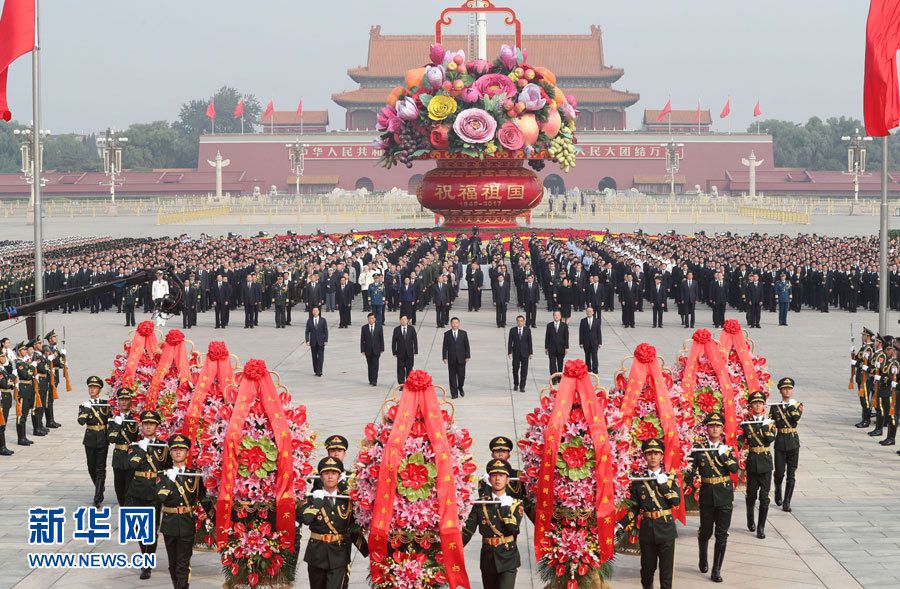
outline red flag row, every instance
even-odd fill
[[[233,114],[233,118],[243,118],[245,105],[244,100],[240,99],[234,109]],[[206,110],[206,117],[212,120],[216,118],[216,112],[214,103],[214,99],[211,99]],[[272,100],[270,100],[267,105],[263,113],[262,117],[271,117],[274,113],[274,105]],[[296,111],[298,117],[302,117],[303,106],[303,102],[301,98]],[[3,98],[2,89],[0,89],[0,98]]]
[[[659,112],[655,122],[665,122],[667,116],[671,115],[673,111],[671,104],[671,100],[670,98]],[[721,119],[727,118],[731,113],[730,97],[729,96],[719,115]],[[753,117],[758,117],[762,115],[761,104],[759,100],[757,100],[753,112]],[[696,119],[699,124],[701,118],[701,105],[699,99],[698,102],[696,112]]]

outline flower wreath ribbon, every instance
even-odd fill
[[[123,386],[130,387],[134,384],[134,379],[141,357],[144,352],[152,359],[159,350],[159,346],[157,341],[153,322],[149,321],[145,321],[139,324],[132,341],[123,376]]]
[[[602,561],[610,560],[614,554],[615,512],[613,467],[614,461],[605,417],[606,399],[598,399],[585,363],[581,359],[567,362],[552,406],[550,420],[545,430],[542,457],[536,491],[535,546],[536,557],[539,561],[543,556],[546,548],[546,535],[549,531],[554,505],[553,481],[556,470],[556,461],[563,432],[575,402],[581,405],[595,453],[595,500]]]
[[[156,408],[159,394],[163,386],[164,380],[173,362],[176,366],[180,385],[187,382],[190,376],[188,355],[184,342],[184,333],[174,328],[166,336],[160,359],[152,378],[146,397],[145,408]]]
[[[720,342],[723,348],[727,358],[731,351],[735,350],[746,379],[750,393],[761,389],[761,385],[757,376],[755,367],[751,358],[749,346],[739,322],[733,318],[725,321],[724,327],[720,337]]]
[[[230,361],[228,349],[223,342],[210,342],[205,363],[199,375],[197,386],[194,390],[185,415],[183,433],[195,444],[200,417],[204,404],[213,384],[217,382],[219,387],[223,392],[226,385],[234,380],[234,373]],[[189,455],[189,464],[191,459]]]
[[[234,498],[233,494],[238,470],[238,455],[246,420],[255,401],[259,399],[273,431],[277,450],[275,494],[276,516],[276,530],[284,533],[284,543],[292,553],[295,549],[295,513],[294,474],[289,427],[281,400],[264,360],[249,360],[242,371],[237,397],[225,434],[222,458],[222,475],[216,511],[216,540],[219,551],[225,548],[232,526],[232,509]]]
[[[692,338],[693,342],[686,360],[682,378],[682,386],[683,392],[688,401],[693,405],[695,391],[697,384],[697,373],[701,356],[705,355],[714,369],[719,384],[723,402],[724,430],[726,443],[736,449],[737,420],[734,389],[726,365],[727,357],[707,329],[697,329]]]
[[[437,473],[436,482],[440,528],[440,540],[448,586],[453,589],[470,587],[465,566],[462,537],[456,498],[456,490],[453,484],[453,469],[449,459],[450,447],[445,435],[442,414],[431,378],[425,371],[414,370],[407,377],[397,408],[396,416],[383,455],[377,482],[377,490],[373,507],[373,517],[368,540],[372,573],[376,573],[376,564],[387,558],[389,528],[393,513],[399,465],[403,458],[405,442],[418,412],[424,417],[425,432],[434,450]]]

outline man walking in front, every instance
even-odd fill
[[[324,354],[325,347],[328,341],[328,331],[326,319],[320,316],[320,311],[318,306],[314,306],[311,310],[312,315],[307,321],[305,336],[305,342],[310,347],[314,372],[317,377],[321,377],[323,372]]]
[[[413,369],[415,356],[418,352],[418,346],[416,330],[414,326],[409,325],[409,319],[404,315],[400,317],[400,325],[394,329],[392,339],[392,354],[396,357],[397,365],[397,381],[400,385],[404,384],[407,376]]]
[[[370,386],[377,386],[380,356],[384,350],[384,341],[382,325],[377,322],[375,312],[370,312],[367,316],[367,324],[361,327],[360,346],[360,350],[366,359],[368,370],[368,379]]]
[[[509,332],[507,348],[508,356],[512,361],[513,389],[524,392],[528,369],[529,361],[533,354],[533,348],[530,328],[526,323],[524,316],[520,315],[516,318],[516,327],[511,328]]]
[[[583,349],[585,353],[585,360],[589,372],[598,373],[598,351],[602,341],[601,324],[599,320],[594,317],[594,309],[589,306],[586,310],[586,317],[581,319],[579,331],[579,344]]]
[[[451,396],[454,400],[459,396],[465,396],[464,388],[466,365],[470,358],[471,354],[467,333],[459,328],[460,320],[456,317],[452,317],[450,323],[452,329],[445,331],[442,349],[442,357],[444,362],[448,367]]]
[[[569,340],[568,325],[561,320],[561,312],[557,310],[553,314],[553,321],[547,325],[545,336],[545,351],[549,358],[549,369],[551,375],[563,371],[564,360],[569,346]]]

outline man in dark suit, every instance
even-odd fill
[[[352,286],[348,283],[348,279],[346,275],[341,275],[336,294],[336,302],[339,312],[339,328],[347,328],[351,323],[351,312],[354,295]]]
[[[397,358],[397,378],[398,384],[404,384],[407,376],[413,369],[415,357],[418,353],[418,349],[417,334],[415,328],[409,324],[409,319],[404,315],[400,317],[400,325],[394,328],[392,339],[392,354]]]
[[[548,324],[545,333],[545,350],[549,358],[549,369],[551,375],[558,372],[562,372],[565,358],[569,345],[569,334],[567,324],[561,321],[561,314],[559,310],[553,311],[553,321]]]
[[[650,298],[653,314],[653,328],[663,328],[663,313],[667,310],[668,290],[663,283],[663,275],[657,274],[654,279],[655,283],[650,292]]]
[[[632,274],[627,273],[624,280],[621,284],[619,290],[619,300],[622,310],[622,321],[624,327],[635,328],[635,311],[641,296],[640,288],[633,278]]]
[[[229,303],[231,296],[231,287],[224,279],[222,275],[218,273],[215,284],[211,288],[210,294],[215,314],[215,328],[225,328],[228,322],[229,308]]]
[[[728,299],[727,287],[721,272],[716,272],[714,281],[710,287],[710,304],[712,308],[712,318],[714,327],[719,328],[724,327],[725,317],[725,312]]]
[[[361,327],[360,344],[361,353],[365,356],[368,368],[368,378],[370,386],[377,386],[380,356],[384,350],[384,341],[382,325],[376,321],[374,313],[367,314],[367,324]]]
[[[184,282],[183,294],[181,304],[181,311],[182,315],[183,329],[189,329],[196,324],[197,307],[200,297],[197,287],[193,284],[190,278],[186,278]]]
[[[433,300],[436,312],[436,323],[438,328],[444,328],[449,320],[449,312],[452,295],[451,288],[447,283],[447,276],[443,274],[438,277],[438,279],[433,289]]]
[[[498,328],[504,328],[506,325],[506,317],[507,309],[510,297],[510,285],[506,280],[504,274],[498,274],[497,281],[492,288],[493,292],[493,298],[496,309],[496,323]]]
[[[467,333],[459,328],[460,321],[456,316],[450,319],[451,329],[445,332],[442,349],[442,356],[444,363],[448,365],[451,394],[452,399],[465,395],[464,388],[466,365],[471,356],[470,348]]]
[[[762,288],[758,281],[758,276],[755,272],[750,275],[750,280],[744,288],[743,297],[743,301],[746,306],[746,318],[748,327],[760,328],[760,322],[762,298]]]
[[[310,281],[304,286],[303,296],[306,303],[306,309],[311,313],[313,307],[320,307],[324,304],[325,292],[319,280],[319,276],[316,272],[309,276]]]
[[[328,341],[328,332],[327,323],[324,317],[320,317],[320,312],[319,307],[315,306],[311,310],[311,317],[308,318],[305,333],[305,342],[310,347],[314,372],[316,376],[321,377],[323,369],[324,355],[325,347]]]
[[[533,354],[533,348],[530,328],[526,323],[525,317],[519,314],[516,319],[516,327],[511,328],[509,332],[507,349],[509,358],[512,360],[512,372],[514,385],[513,389],[524,392],[528,369],[529,361]]]
[[[597,274],[592,274],[590,281],[585,290],[585,305],[594,309],[596,318],[600,319],[603,305],[605,298],[605,287],[600,281],[600,276]]]
[[[261,288],[255,281],[256,276],[255,273],[250,273],[242,289],[242,297],[245,313],[245,329],[255,327],[258,322],[258,314],[262,296]]]
[[[523,290],[523,302],[526,318],[526,325],[532,328],[536,328],[536,312],[537,306],[540,300],[540,288],[535,279],[534,274],[529,274],[526,280]]]
[[[594,308],[588,307],[586,311],[586,317],[581,320],[579,331],[579,344],[583,349],[585,353],[585,360],[589,372],[598,373],[598,352],[599,348],[602,344],[601,321],[595,317]]]
[[[476,311],[480,310],[483,284],[483,272],[477,262],[472,262],[467,274],[466,279],[469,296],[469,311]]]
[[[681,291],[681,299],[684,306],[684,314],[683,319],[685,328],[693,328],[695,323],[695,308],[699,295],[698,285],[692,271],[688,271],[685,279],[682,284]]]

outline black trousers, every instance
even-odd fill
[[[313,369],[315,374],[322,374],[323,369],[324,355],[324,346],[318,345],[310,345],[311,352]]]
[[[448,362],[449,376],[449,383],[452,397],[456,399],[459,389],[464,389],[465,376],[466,372],[466,362],[457,363],[453,362]]]
[[[505,327],[506,325],[507,303],[496,303],[496,323],[498,327]]]
[[[585,362],[587,366],[589,372],[598,373],[598,346],[593,346],[584,348],[585,354]]]
[[[622,320],[623,326],[628,327],[634,327],[635,317],[635,309],[633,305],[624,304],[622,307]]]
[[[702,541],[708,541],[714,534],[717,544],[725,542],[729,536],[728,532],[731,524],[733,505],[716,507],[710,504],[706,505],[701,503],[699,507],[700,515],[700,523],[698,533],[698,538]]]
[[[481,306],[482,292],[482,288],[469,288],[469,311],[475,310],[479,310]]]
[[[689,327],[694,327],[695,321],[695,310],[696,304],[694,303],[684,302],[684,324]]]
[[[251,327],[255,325],[258,321],[258,308],[255,306],[245,306],[245,327]]]
[[[193,550],[194,536],[176,537],[164,535],[164,539],[169,565],[169,571],[172,581],[174,589],[187,589],[189,586],[189,581],[191,569],[190,564]]]
[[[21,413],[17,418],[17,425],[21,425],[23,429],[21,430],[24,432],[27,425],[28,416],[32,411],[35,399],[33,394],[27,393],[23,395],[20,390]]]
[[[712,307],[712,314],[713,322],[715,327],[723,327],[725,320],[725,304],[714,304]]]
[[[481,576],[484,589],[514,589],[517,574],[517,570],[497,572],[495,565],[491,565],[489,569],[484,567],[481,568]]]
[[[286,306],[286,325],[291,325],[291,314],[292,306],[294,305],[289,304],[287,305]]]
[[[126,499],[128,488],[134,476],[134,471],[129,469],[119,469],[113,468],[114,478],[114,488],[118,504],[120,507],[126,505]]]
[[[536,310],[537,304],[529,304],[525,306],[525,311],[526,325],[536,329]]]
[[[308,564],[308,576],[310,585],[310,589],[347,589],[349,582],[349,566],[340,568],[330,569],[324,569]]]
[[[276,327],[282,327],[286,325],[286,314],[284,305],[275,305],[275,321]]]
[[[772,480],[772,471],[762,473],[755,473],[747,472],[746,503],[751,506],[758,498],[760,507],[767,507],[770,502],[770,492]]]
[[[155,529],[158,531],[162,513],[161,504],[158,500],[147,500],[138,498],[131,496],[126,496],[126,505],[132,507],[153,507],[155,511]],[[138,541],[138,546],[141,552],[145,554],[155,554],[156,552],[159,535],[157,532],[155,543],[146,545]]]
[[[223,327],[227,322],[225,317],[227,310],[226,308],[227,304],[221,304],[216,303],[214,306],[215,320],[215,327]]]
[[[196,311],[189,309],[182,309],[182,318],[183,328],[189,328],[196,324]]]
[[[126,322],[125,326],[135,326],[135,304],[124,305],[125,318]]]
[[[445,305],[436,305],[436,322],[438,327],[443,327],[449,324],[449,305],[443,304]]]
[[[107,460],[109,446],[107,445],[97,448],[93,448],[85,446],[85,451],[88,471],[95,488],[94,497],[94,501],[102,501],[104,496]]]
[[[653,326],[656,327],[657,325],[661,327],[663,324],[663,315],[664,309],[660,306],[653,306],[652,310],[653,314]]]
[[[753,327],[759,325],[761,313],[761,309],[759,304],[749,304],[747,307],[746,317],[748,326]]]
[[[549,369],[551,375],[558,372],[562,372],[564,368],[565,353],[559,353],[551,352],[548,354],[549,358]]]
[[[514,389],[520,387],[524,389],[528,373],[529,359],[527,356],[521,356],[518,354],[512,354],[512,373],[514,385]]]
[[[372,354],[366,353],[365,355],[367,363],[368,373],[368,381],[371,383],[377,383],[379,368],[380,354]]]
[[[659,570],[660,589],[671,589],[672,585],[674,559],[675,539],[664,541],[640,540],[641,559],[641,581],[643,589],[652,589],[657,566]]]
[[[339,326],[349,326],[351,323],[351,306],[342,304],[343,305],[339,305]]]
[[[774,481],[776,485],[781,485],[786,473],[786,479],[788,483],[795,483],[795,475],[799,461],[799,449],[784,451],[775,450],[774,455],[775,470],[774,471]]]
[[[402,356],[397,355],[397,380],[398,384],[404,384],[408,374],[413,370],[414,364],[414,356]]]

